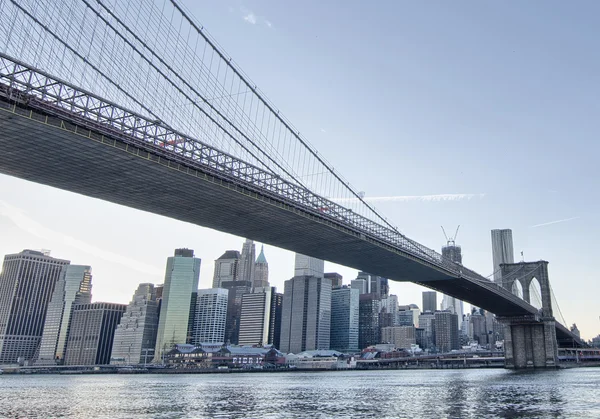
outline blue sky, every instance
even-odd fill
[[[523,250],[526,260],[549,260],[551,282],[567,322],[576,322],[586,339],[600,333],[598,272],[594,264],[600,230],[596,219],[600,209],[599,174],[600,53],[597,47],[600,4],[593,2],[376,2],[264,2],[185,2],[199,21],[315,147],[367,197],[454,194],[478,194],[467,199],[445,200],[402,200],[375,203],[378,209],[411,238],[438,250],[445,241],[439,225],[451,231],[461,224],[457,242],[463,247],[464,264],[487,276],[492,272],[490,229],[512,227],[516,259]],[[165,261],[174,247],[189,246],[203,259],[201,286],[208,287],[212,276],[212,261],[228,248],[240,248],[243,239],[0,175],[0,253],[14,253],[24,248],[50,248],[55,256],[94,266],[94,299],[127,302],[140,281],[161,282]],[[293,275],[293,254],[266,247],[273,283],[282,289],[283,281]],[[392,287],[402,303],[421,303],[419,286],[397,284]],[[356,271],[335,266],[349,281]]]

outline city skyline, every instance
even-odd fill
[[[333,165],[361,190],[404,234],[436,250],[443,242],[438,225],[460,224],[466,266],[486,275],[493,271],[489,230],[500,228],[513,229],[516,255],[523,251],[525,259],[550,261],[550,280],[568,323],[577,323],[584,337],[592,338],[600,327],[593,291],[597,290],[596,269],[587,249],[593,249],[600,228],[590,221],[598,209],[600,198],[590,183],[599,174],[593,158],[597,153],[596,130],[591,114],[598,91],[590,70],[599,63],[585,29],[594,13],[579,13],[555,4],[555,13],[528,6],[494,5],[449,9],[432,14],[427,6],[387,4],[390,12],[378,17],[354,2],[341,11],[326,4],[313,10],[267,2],[256,5],[255,16],[263,16],[268,9],[270,26],[243,19],[246,15],[221,4],[188,5],[206,28]],[[212,263],[225,249],[240,247],[235,237],[19,180],[2,175],[0,181],[0,227],[6,238],[0,249],[5,255],[27,249],[52,248],[54,256],[93,266],[99,279],[95,298],[125,303],[139,282],[160,282],[163,268],[160,262],[172,248],[185,246],[196,249],[206,263],[201,272],[202,287],[209,287]],[[290,278],[293,254],[266,247],[272,281],[281,290],[283,281]],[[390,282],[392,291],[405,301],[420,302],[420,287]],[[562,55],[545,40],[555,39],[558,17],[575,13],[577,18],[560,25]],[[325,270],[341,272],[347,284],[357,270],[328,266]],[[357,36],[348,22],[362,21],[365,36]],[[314,22],[310,29],[289,16],[299,16]],[[367,52],[374,43],[394,54]],[[486,21],[487,32],[474,38],[480,21]],[[507,22],[512,26],[511,36],[504,36]],[[501,159],[509,164],[494,164]]]

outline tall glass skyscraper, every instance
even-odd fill
[[[332,289],[331,306],[330,348],[342,352],[356,352],[359,348],[359,290],[348,286]]]
[[[493,266],[494,272],[493,276],[495,282],[501,284],[501,280],[502,276],[501,272],[500,265],[504,263],[514,263],[514,255],[512,234],[512,230],[508,229],[496,229],[491,231],[492,246]]]
[[[176,249],[173,257],[168,257],[164,284],[154,358],[153,362],[158,363],[162,362],[162,356],[165,351],[169,351],[173,345],[187,342],[191,307],[193,293],[197,293],[200,271],[201,259],[194,257],[194,251],[190,249]]]
[[[37,348],[41,340],[48,307],[56,283],[60,277],[62,267],[71,263],[66,260],[51,258],[49,254],[31,250],[24,250],[20,253],[5,256],[0,279],[0,364],[11,364],[20,361],[32,361]]]
[[[62,267],[60,277],[55,286],[52,298],[49,304],[44,326],[39,353],[36,365],[48,365],[61,364],[64,358],[67,336],[72,314],[72,305],[91,303],[92,271],[90,266],[74,265],[67,265]]]
[[[111,364],[145,364],[153,360],[158,326],[158,303],[156,297],[156,291],[154,285],[149,283],[142,283],[138,287],[134,294],[132,299],[118,325],[114,335],[114,339],[110,361]]]

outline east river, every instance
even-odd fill
[[[554,371],[516,372],[499,369],[475,370],[394,370],[372,371],[264,373],[193,375],[124,375],[0,375],[0,417],[15,418],[243,418],[558,418],[600,418],[600,367]]]

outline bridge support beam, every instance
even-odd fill
[[[509,369],[548,368],[558,368],[558,347],[556,337],[556,328],[554,318],[537,318],[537,316],[528,316],[515,318],[509,317],[498,318],[505,326],[504,335],[505,367]]]

